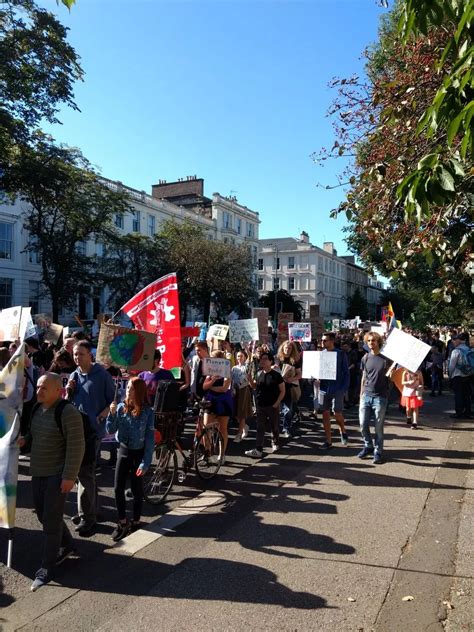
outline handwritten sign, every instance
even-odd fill
[[[101,326],[97,348],[96,361],[107,366],[111,365],[132,370],[151,370],[153,365],[156,337],[154,333],[133,329],[131,329],[108,323],[103,323]]]
[[[409,334],[399,329],[393,329],[381,350],[381,354],[412,372],[416,372],[423,361],[431,349],[429,345]]]
[[[57,344],[58,341],[63,331],[63,327],[60,325],[55,323],[51,323],[46,331],[44,335],[44,340],[53,344]]]
[[[222,358],[203,358],[203,365],[202,369],[204,374],[208,376],[216,376],[226,378],[231,378],[231,368],[230,361],[226,359]]]
[[[303,342],[311,342],[311,323],[288,323],[288,332],[290,341]]]
[[[302,375],[303,379],[313,379],[336,380],[337,376],[337,352],[323,351],[305,351],[303,354],[303,360]]]
[[[14,341],[20,338],[20,325],[22,309],[20,305],[16,307],[14,307],[3,309],[0,313],[0,341]]]
[[[219,340],[225,340],[227,336],[229,330],[229,326],[225,325],[218,324],[214,324],[209,327],[206,336],[208,340],[212,338]]]
[[[259,331],[258,336],[258,340],[264,343],[268,343],[269,341],[268,327],[269,315],[269,308],[252,308],[252,318],[256,318],[258,321],[258,329]]]
[[[288,312],[288,313],[282,312],[278,314],[278,325],[277,329],[278,333],[278,344],[281,344],[283,341],[288,340],[288,323],[293,322],[294,317],[293,313]]]
[[[230,321],[230,342],[237,343],[243,343],[258,340],[259,333],[257,317],[256,318],[248,319]]]

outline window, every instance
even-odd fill
[[[153,236],[155,233],[155,216],[150,214],[148,216],[148,234],[149,236]]]
[[[84,241],[80,241],[76,243],[76,250],[77,254],[82,255],[86,255],[86,244]]]
[[[323,271],[323,259],[320,255],[318,258],[318,269],[319,271]]]
[[[280,259],[281,258],[277,257],[273,259],[275,260],[274,261],[273,265],[274,269],[279,270],[280,268]]]
[[[0,222],[0,259],[12,259],[13,255],[13,224],[5,222]]]
[[[140,232],[140,211],[136,210],[133,213],[132,232]]]
[[[241,234],[242,230],[242,222],[241,218],[236,218],[236,230],[238,234]]]
[[[288,288],[291,292],[291,290],[295,290],[295,278],[293,277],[289,277],[288,282]]]
[[[290,256],[288,259],[288,268],[290,269],[294,269],[295,267],[295,258],[294,256]]]
[[[246,222],[246,236],[252,238],[254,237],[254,224],[250,223],[251,222]]]
[[[118,212],[115,216],[114,222],[116,227],[122,229],[124,228],[124,219],[123,214],[118,214]]]
[[[36,250],[29,250],[28,253],[28,259],[29,263],[34,264],[39,264],[41,260],[40,257],[40,253]],[[30,242],[28,245],[31,247],[36,247],[38,243],[38,239],[36,237],[32,236],[30,238]]]
[[[263,290],[264,288],[264,279],[261,277],[260,276],[257,280],[257,284],[258,290]]]
[[[259,258],[258,261],[258,270],[263,270],[264,268],[263,262],[263,258]]]
[[[325,264],[324,269],[325,267],[325,272],[328,273],[328,261],[329,260],[325,259]]]
[[[40,301],[41,285],[39,281],[33,281],[29,280],[29,305],[31,309],[32,314],[36,314],[40,313]]]
[[[232,229],[232,215],[229,213],[224,211],[223,214],[223,228],[226,229]]]
[[[96,245],[96,253],[97,257],[101,257],[101,258],[105,256],[105,248],[103,243],[101,242],[97,242]]]
[[[10,278],[0,278],[0,309],[4,309],[7,308],[12,307],[12,298],[13,280]]]
[[[276,292],[277,291],[280,289],[280,280],[279,278],[275,278],[273,281],[273,288]]]

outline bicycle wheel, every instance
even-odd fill
[[[178,468],[177,456],[175,451],[170,449],[167,445],[164,444],[157,447],[155,452],[156,458],[152,463],[144,476],[143,487],[143,492],[145,500],[149,503],[155,505],[163,502],[175,482]]]
[[[223,439],[221,434],[216,426],[206,426],[203,430],[199,437],[195,440],[194,451],[194,463],[197,474],[202,479],[207,480],[213,478],[217,474],[222,463],[223,449]]]

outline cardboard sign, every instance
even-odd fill
[[[44,340],[53,344],[57,344],[60,337],[63,332],[63,327],[60,325],[55,323],[51,323],[46,331],[44,335]]]
[[[290,341],[303,342],[311,342],[311,323],[288,323],[288,332]]]
[[[258,321],[255,317],[251,319],[248,319],[231,321],[229,326],[230,328],[230,342],[237,343],[243,343],[258,340],[259,333],[258,326]]]
[[[52,315],[50,314],[46,314],[40,313],[42,314],[37,314],[33,316],[34,321],[37,326],[40,330],[46,330],[52,322]]]
[[[268,308],[252,308],[252,318],[256,318],[258,321],[258,340],[264,343],[268,343],[270,337],[268,332],[269,310]]]
[[[399,329],[393,329],[381,350],[381,354],[412,372],[416,372],[423,361],[428,354],[431,348],[429,345],[409,334]]]
[[[218,324],[214,324],[209,327],[206,336],[208,340],[214,338],[218,340],[225,340],[227,336],[229,330],[229,326],[225,325]]]
[[[303,360],[302,375],[303,379],[335,380],[337,377],[337,352],[332,351],[305,351],[303,354]]]
[[[294,317],[293,313],[288,313],[282,312],[278,314],[278,329],[277,327],[278,335],[278,339],[277,337],[278,344],[281,344],[283,341],[288,340],[288,323],[293,322]]]
[[[136,371],[152,370],[154,361],[154,353],[156,341],[156,335],[153,333],[135,329],[131,329],[108,323],[102,323],[100,330],[96,356],[96,361],[107,366],[111,365]]]
[[[3,309],[0,313],[0,342],[7,341],[14,341],[20,339],[20,328],[22,309],[21,305],[15,307]],[[26,322],[25,327],[26,329]]]
[[[231,378],[231,368],[230,361],[226,359],[222,358],[204,358],[203,363],[202,370],[204,375],[209,376],[216,376],[226,378]]]

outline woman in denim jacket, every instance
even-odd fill
[[[154,446],[154,417],[153,410],[147,405],[146,392],[146,384],[141,378],[135,377],[129,380],[127,387],[125,401],[117,405],[114,401],[110,406],[110,411],[106,423],[106,432],[111,433],[117,433],[117,439],[119,443],[119,450],[115,473],[114,491],[119,521],[111,536],[114,541],[119,541],[131,532],[139,529],[143,498],[143,489],[142,478],[151,463]],[[125,485],[128,477],[130,479],[133,496],[133,520],[131,525],[126,516]]]

